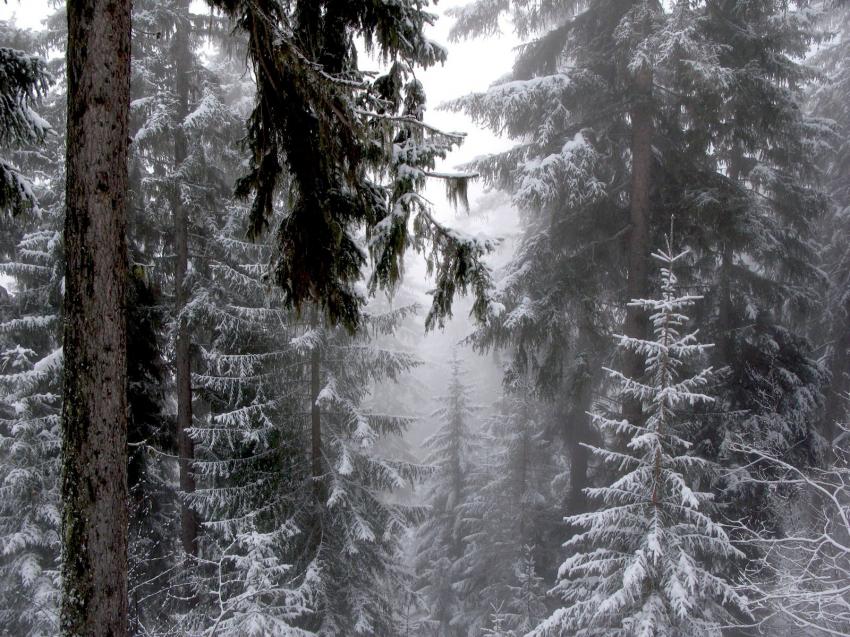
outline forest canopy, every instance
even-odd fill
[[[842,0],[702,0],[666,3],[626,0],[83,0],[0,8],[0,635],[63,635],[363,637],[725,637],[850,635],[850,5]]]

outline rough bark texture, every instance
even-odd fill
[[[192,466],[194,459],[194,442],[185,432],[193,425],[193,394],[191,382],[191,338],[186,318],[180,316],[188,300],[186,277],[188,265],[188,215],[181,196],[181,185],[179,177],[175,182],[172,197],[174,221],[176,257],[175,272],[175,297],[178,320],[178,330],[176,342],[177,428],[180,490],[184,494],[194,493],[196,486]],[[188,19],[189,2],[181,2],[178,8],[178,16],[187,18],[178,22],[173,52],[175,57],[175,92],[177,99],[176,113],[178,122],[182,122],[188,112],[189,73],[188,64],[190,58],[189,35],[190,23]],[[183,500],[181,507],[181,543],[185,554],[193,556],[197,555],[197,541],[199,526],[196,514]],[[174,159],[175,171],[179,171],[187,156],[187,138],[181,127],[177,126],[174,131]]]
[[[652,116],[652,71],[648,66],[644,66],[635,73],[633,99],[630,113],[632,126],[631,152],[632,156],[632,169],[630,191],[630,230],[628,242],[628,267],[627,296],[629,300],[646,297],[648,285],[648,272],[650,248],[649,229],[651,210],[653,121]],[[636,338],[645,338],[647,331],[647,321],[644,313],[637,308],[628,307],[624,328],[625,335]],[[624,359],[624,374],[631,378],[638,378],[644,373],[644,362],[642,356],[630,352]],[[636,401],[627,401],[623,407],[623,416],[635,423],[640,422],[642,417],[641,405]]]
[[[68,3],[68,108],[65,242],[64,385],[62,459],[62,496],[63,540],[61,631],[65,636],[127,635],[127,418],[126,309],[128,266],[126,239],[126,209],[130,62],[131,0],[79,0]]]

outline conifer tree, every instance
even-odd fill
[[[0,271],[14,279],[13,293],[3,295],[0,325],[0,411],[0,545],[0,622],[10,634],[36,637],[57,634],[59,626],[59,545],[60,540],[59,467],[62,359],[60,337],[61,273],[61,196],[52,206],[50,197],[39,192],[42,208],[41,220],[26,227],[13,254],[4,254]],[[61,156],[61,148],[45,148],[44,153],[54,152],[57,158]]]
[[[514,585],[510,586],[511,597],[506,610],[506,622],[516,635],[525,635],[537,626],[546,614],[547,608],[543,601],[545,593],[543,577],[539,577],[534,557],[534,547],[526,544],[522,546],[520,557],[514,565],[514,570],[516,579]]]
[[[825,209],[813,153],[822,143],[824,127],[802,114],[800,88],[811,76],[799,58],[820,35],[807,7],[777,3],[676,3],[666,6],[637,2],[540,5],[523,1],[480,0],[455,11],[457,37],[494,32],[505,13],[526,43],[520,49],[512,72],[486,91],[450,103],[495,130],[504,131],[518,142],[513,149],[474,163],[490,183],[511,193],[525,220],[523,237],[515,257],[503,274],[496,300],[505,308],[477,336],[479,347],[508,346],[514,351],[511,374],[534,373],[540,393],[558,398],[575,478],[569,499],[575,511],[585,506],[580,491],[587,483],[584,443],[592,442],[593,432],[585,419],[593,392],[605,381],[592,372],[609,353],[607,337],[622,320],[633,337],[642,329],[636,312],[618,313],[620,290],[633,294],[641,280],[636,233],[657,241],[670,213],[681,219],[682,235],[696,257],[692,277],[706,287],[705,326],[720,344],[712,354],[718,368],[729,366],[720,395],[725,412],[749,415],[746,425],[755,437],[765,435],[764,423],[777,420],[785,445],[814,455],[817,436],[809,429],[825,375],[804,338],[803,312],[811,312],[822,280],[814,248],[814,223]],[[742,424],[726,419],[726,425],[706,434],[700,445],[716,459],[723,453],[725,432]],[[643,157],[649,135],[653,151],[648,172],[634,145],[640,137]],[[638,225],[635,205],[645,211],[647,174],[652,212]],[[641,361],[631,357],[630,372],[638,372]],[[625,415],[635,420],[633,402]]]
[[[415,362],[410,356],[372,345],[367,331],[354,340],[342,330],[280,322],[289,313],[259,308],[252,312],[244,307],[213,350],[204,353],[209,371],[199,380],[211,398],[211,424],[193,429],[202,454],[198,467],[204,479],[193,498],[209,532],[199,564],[218,563],[207,588],[220,600],[221,612],[217,630],[223,634],[253,634],[396,635],[398,618],[388,591],[402,587],[405,574],[399,558],[399,543],[410,524],[418,519],[418,509],[389,501],[391,492],[419,480],[424,469],[408,462],[380,457],[377,441],[398,433],[407,425],[408,419],[370,412],[362,406],[373,381],[395,379]],[[392,329],[403,314],[366,320],[379,332]],[[246,331],[253,324],[263,328],[251,339]],[[246,351],[243,343],[252,341],[263,349]],[[277,339],[279,350],[269,349],[268,338]],[[316,442],[314,426],[319,420],[321,436]],[[231,341],[234,330],[244,335],[241,340]],[[318,463],[312,455],[317,441],[319,448]],[[221,346],[237,346],[231,355]],[[247,277],[235,282],[244,290]],[[320,382],[312,383],[314,368]]]
[[[471,478],[480,448],[479,435],[475,428],[474,413],[469,389],[462,378],[463,370],[455,352],[451,365],[451,374],[446,394],[439,399],[444,405],[433,414],[439,421],[439,429],[425,443],[429,453],[426,460],[433,468],[433,474],[427,486],[426,501],[430,507],[428,517],[418,531],[416,564],[420,593],[424,599],[427,616],[420,625],[427,635],[454,637],[465,636],[472,627],[477,613],[475,608],[467,605],[466,597],[474,592],[465,586],[465,575],[463,565],[465,528],[464,523],[464,505],[470,496]]]
[[[721,628],[729,624],[732,611],[746,612],[746,601],[723,576],[724,562],[744,557],[731,543],[724,529],[710,518],[712,495],[701,490],[706,474],[713,470],[711,463],[692,454],[688,422],[697,406],[714,400],[703,392],[712,381],[711,367],[690,373],[689,362],[705,353],[709,346],[699,343],[696,332],[683,332],[687,317],[683,312],[701,297],[680,294],[673,268],[688,252],[675,254],[668,239],[666,249],[653,255],[661,264],[662,298],[631,301],[634,306],[649,313],[655,337],[651,340],[618,336],[619,346],[644,356],[646,377],[631,378],[618,371],[607,370],[619,388],[618,397],[641,401],[647,417],[645,423],[635,424],[619,417],[595,413],[592,419],[612,442],[606,447],[594,447],[593,452],[621,473],[610,486],[588,489],[588,495],[599,504],[598,510],[568,517],[567,522],[582,529],[565,544],[576,551],[561,566],[560,579],[553,590],[565,603],[530,634],[547,635],[721,635]],[[619,451],[613,441],[620,436],[627,440],[626,449]]]
[[[399,618],[387,591],[406,587],[406,571],[399,560],[401,541],[409,528],[422,519],[422,507],[391,498],[394,491],[413,488],[427,473],[427,469],[417,463],[387,456],[378,444],[381,440],[404,433],[411,421],[408,417],[371,411],[364,402],[375,383],[385,381],[394,382],[419,363],[417,358],[406,352],[382,345],[378,337],[390,335],[409,314],[411,308],[400,308],[390,313],[364,316],[363,331],[352,338],[341,328],[318,328],[319,339],[312,338],[311,355],[320,347],[319,391],[310,401],[318,408],[310,416],[322,418],[320,489],[313,491],[314,509],[307,535],[308,544],[315,547],[315,560],[319,570],[316,621],[308,625],[320,636],[367,635],[393,636],[398,633]]]
[[[695,213],[680,216],[683,234],[696,255],[694,277],[707,288],[699,319],[717,345],[710,361],[723,370],[718,395],[721,415],[695,441],[705,455],[729,465],[747,466],[749,459],[725,453],[731,437],[743,431],[751,445],[775,453],[795,455],[800,463],[820,462],[825,449],[817,420],[827,376],[823,362],[816,358],[810,340],[810,316],[821,311],[819,292],[826,283],[816,250],[816,226],[823,222],[826,205],[817,159],[831,133],[822,120],[804,114],[802,88],[814,79],[811,67],[803,64],[802,55],[823,37],[815,10],[805,4],[765,3],[748,4],[724,3],[707,5],[699,31],[718,47],[717,62],[724,71],[724,84],[702,84],[684,104],[685,118],[670,117],[664,136],[687,130],[683,152],[670,159],[694,167],[686,172],[670,170],[672,187],[684,192],[683,209]],[[725,486],[730,518],[751,517],[754,524],[782,525],[765,490],[732,481]],[[695,161],[700,157],[706,158],[709,175]],[[679,83],[689,76],[681,71]]]
[[[185,558],[190,559],[197,553],[198,519],[185,499],[194,489],[193,442],[188,433],[192,426],[196,398],[192,385],[191,372],[197,365],[197,349],[207,332],[189,322],[186,309],[193,298],[194,286],[202,285],[206,265],[199,255],[211,253],[207,241],[218,241],[219,224],[226,216],[230,200],[228,171],[233,171],[230,145],[237,146],[237,116],[228,112],[224,103],[224,79],[208,64],[202,64],[197,49],[202,40],[195,30],[200,18],[189,10],[188,2],[137,3],[135,10],[138,30],[134,43],[131,126],[134,140],[131,177],[135,198],[132,232],[136,259],[155,283],[161,296],[158,302],[172,305],[165,315],[167,331],[158,335],[162,350],[167,348],[176,401],[173,438],[177,446],[181,547]]]
[[[0,245],[0,271],[9,281],[9,290],[0,290],[0,348],[3,362],[0,374],[0,402],[2,413],[0,428],[0,543],[0,623],[12,633],[23,635],[55,635],[59,629],[59,545],[60,541],[59,468],[62,354],[61,349],[62,248],[61,229],[65,202],[61,192],[64,177],[63,136],[51,134],[42,139],[19,140],[14,159],[24,175],[36,176],[31,192],[39,207],[28,206],[3,229],[4,238]],[[2,22],[0,28],[6,42],[35,61],[52,44],[40,33],[19,31]],[[61,89],[44,94],[39,108],[57,131],[63,130],[65,99]],[[39,64],[41,71],[55,78],[62,76],[62,59]]]
[[[639,314],[630,309],[623,315],[616,310],[631,296],[644,296],[649,284],[646,260],[650,238],[659,235],[657,219],[665,217],[665,204],[658,197],[661,172],[650,148],[660,146],[654,130],[667,101],[655,86],[664,68],[679,56],[711,63],[716,53],[690,30],[672,28],[696,19],[697,7],[678,3],[674,14],[661,5],[645,2],[558,3],[539,7],[536,2],[480,0],[455,11],[454,37],[473,36],[497,31],[501,15],[509,14],[516,33],[527,41],[520,49],[511,72],[484,92],[463,97],[448,105],[496,131],[504,131],[517,142],[513,148],[473,163],[489,183],[510,193],[524,220],[523,235],[515,255],[502,274],[496,298],[503,308],[476,337],[479,348],[508,346],[514,352],[508,375],[519,377],[531,374],[538,394],[556,401],[562,434],[570,452],[572,484],[567,500],[576,512],[587,506],[581,490],[588,485],[586,443],[594,442],[594,431],[587,418],[592,394],[602,380],[594,371],[609,353],[609,335],[623,322],[628,336],[641,337],[647,329]],[[711,82],[716,71],[708,64],[696,68],[694,82]],[[627,364],[636,374],[642,361],[632,356]],[[635,418],[635,404],[626,404]]]
[[[193,380],[197,397],[206,407],[203,413],[197,412],[190,433],[196,445],[197,490],[184,496],[202,523],[197,561],[191,580],[198,603],[180,620],[181,630],[197,632],[214,629],[219,635],[299,634],[294,623],[312,608],[312,569],[297,570],[291,563],[300,534],[295,504],[300,496],[305,458],[297,435],[304,424],[299,401],[303,391],[301,364],[288,342],[296,334],[275,294],[269,294],[262,277],[270,253],[267,244],[244,241],[248,209],[230,203],[200,227],[204,260],[198,265],[186,316],[193,333],[209,335],[200,344],[199,358]]]
[[[52,129],[49,123],[34,110],[37,101],[45,95],[51,80],[46,61],[40,56],[17,48],[28,38],[8,23],[0,22],[0,33],[3,43],[0,47],[0,149],[6,157],[0,159],[0,212],[16,214],[27,209],[36,209],[37,205],[32,183],[20,171],[10,159],[8,153],[13,153],[23,145],[41,143]]]
[[[535,563],[554,564],[557,554],[549,549],[553,535],[561,533],[560,517],[562,509],[551,487],[563,467],[557,465],[557,457],[546,431],[546,407],[534,398],[528,384],[518,383],[507,389],[498,411],[485,425],[480,460],[469,478],[471,492],[462,505],[464,552],[460,566],[464,573],[467,588],[474,592],[474,605],[479,615],[474,622],[481,628],[492,628],[493,609],[498,608],[503,630],[521,631],[523,606],[532,606],[542,620],[541,606],[546,591],[538,589],[536,599],[531,599],[532,589],[522,589],[517,568],[526,576],[529,568],[536,571]],[[520,600],[517,596],[521,588],[525,596]],[[552,579],[555,572],[545,573]]]

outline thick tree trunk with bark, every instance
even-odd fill
[[[179,318],[176,346],[177,420],[177,435],[179,459],[179,478],[181,493],[192,494],[196,487],[192,466],[194,459],[194,442],[186,433],[193,423],[193,394],[191,382],[191,340],[187,319],[181,315],[188,301],[188,292],[186,288],[186,277],[188,266],[188,218],[181,194],[181,179],[176,178],[172,195],[172,204],[174,220],[176,259],[175,270],[175,309]],[[178,22],[173,51],[175,58],[175,92],[177,99],[176,118],[178,123],[174,131],[174,170],[179,171],[187,156],[187,141],[185,133],[180,125],[188,112],[190,38],[189,3],[184,0],[178,7]],[[197,516],[184,499],[181,505],[181,543],[185,554],[192,556],[197,555],[197,540],[199,528]]]
[[[61,631],[64,636],[120,635],[127,635],[127,537],[128,515],[127,472],[127,403],[126,318],[128,263],[126,240],[126,211],[131,21],[131,0],[79,0],[68,3],[68,106],[66,179],[64,349],[62,469],[62,590]]]
[[[630,113],[632,129],[631,151],[632,161],[630,196],[630,230],[628,242],[628,266],[627,299],[645,298],[648,290],[648,274],[650,247],[649,228],[651,213],[653,119],[652,114],[652,69],[645,64],[635,74],[633,81],[634,94]],[[643,312],[637,308],[628,307],[624,328],[625,336],[637,338],[646,338],[648,325]],[[630,353],[625,356],[623,371],[628,378],[639,378],[644,372],[644,361],[642,355]],[[636,401],[627,401],[623,407],[623,416],[635,423],[640,422],[642,417],[641,405]]]

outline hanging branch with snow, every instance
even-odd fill
[[[317,304],[331,325],[341,324],[353,331],[360,324],[365,297],[356,284],[367,277],[372,294],[378,289],[393,290],[400,280],[404,253],[411,248],[424,255],[437,283],[429,327],[450,314],[454,292],[473,291],[475,317],[483,321],[488,301],[489,273],[481,261],[493,244],[453,232],[436,222],[419,190],[427,178],[440,178],[448,182],[450,199],[464,202],[468,175],[435,173],[436,162],[463,141],[463,134],[442,132],[424,123],[425,93],[414,72],[446,61],[446,50],[424,36],[424,28],[435,20],[422,0],[386,2],[311,0],[283,3],[272,0],[210,0],[210,4],[230,17],[247,36],[249,57],[257,80],[256,102],[248,122],[247,142],[251,155],[247,173],[237,183],[236,194],[253,200],[250,233],[257,238],[272,220],[275,196],[286,185],[292,203],[277,231],[271,272],[288,305],[297,309]],[[360,39],[388,65],[388,72],[376,75],[360,68],[355,42]],[[359,240],[365,232],[367,246]]]

